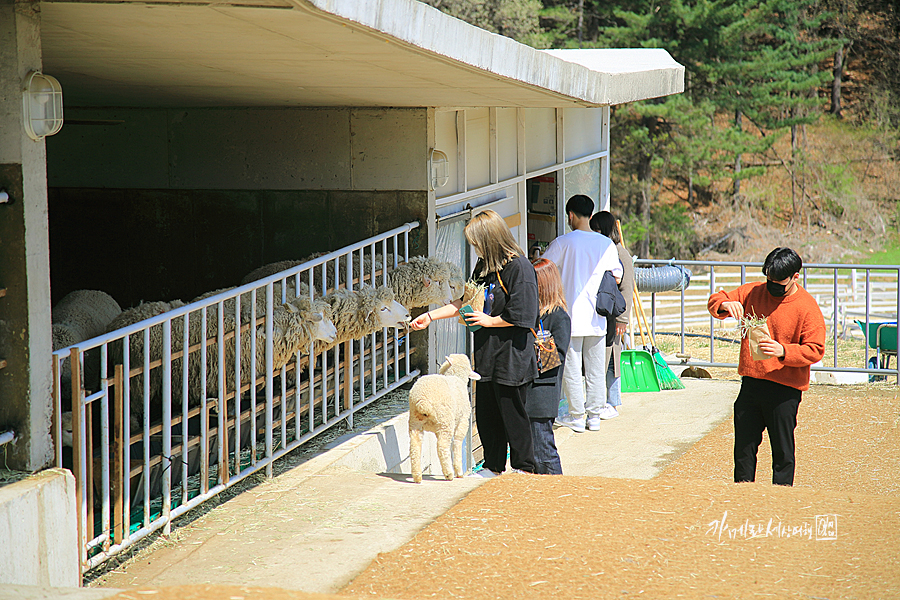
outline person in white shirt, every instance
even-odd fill
[[[603,274],[610,270],[617,279],[621,279],[623,271],[615,245],[606,237],[590,229],[590,218],[594,210],[594,202],[586,195],[574,195],[567,201],[566,210],[571,232],[555,239],[542,256],[554,262],[559,268],[571,320],[571,340],[566,357],[563,378],[563,392],[568,402],[568,414],[557,419],[558,424],[579,432],[599,430],[601,421],[618,415],[617,410],[606,402],[606,374],[609,358],[606,348],[605,338],[607,329],[606,318],[597,314],[595,308],[596,296]]]

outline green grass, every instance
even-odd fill
[[[900,265],[900,238],[894,236],[887,247],[883,250],[872,254],[867,262],[874,264],[896,265]]]

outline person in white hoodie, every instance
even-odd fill
[[[566,210],[571,232],[555,239],[548,247],[542,257],[554,262],[559,269],[571,320],[571,341],[566,357],[563,375],[563,393],[568,402],[568,414],[557,419],[557,423],[579,432],[599,430],[602,420],[615,417],[619,413],[606,402],[606,375],[609,357],[606,348],[605,338],[607,329],[606,318],[597,314],[595,309],[596,295],[605,271],[612,271],[617,280],[621,279],[623,271],[616,248],[609,238],[590,230],[590,219],[594,209],[594,202],[586,195],[574,195],[567,201]]]

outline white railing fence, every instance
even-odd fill
[[[817,300],[825,318],[831,349],[825,365],[812,367],[814,371],[850,372],[893,377],[900,383],[900,365],[895,360],[894,369],[869,368],[869,359],[875,352],[866,342],[858,321],[866,325],[896,321],[900,308],[900,265],[805,264],[801,277],[802,285]],[[674,334],[680,336],[680,352],[684,354],[686,336],[707,337],[709,348],[708,360],[690,361],[697,366],[736,367],[735,363],[717,360],[716,348],[724,333],[732,334],[737,324],[733,319],[717,320],[706,311],[709,295],[721,289],[731,289],[748,282],[766,280],[761,271],[762,263],[749,262],[671,261],[641,259],[634,262],[637,267],[649,267],[663,265],[681,265],[693,272],[688,290],[641,294],[641,303],[649,319],[651,331],[655,334]],[[865,361],[861,364],[841,364],[838,341],[849,337],[858,338],[861,345],[865,347]]]
[[[419,225],[413,222],[270,276],[225,291],[53,353],[54,435],[57,465],[69,467],[75,475],[79,541],[83,572],[90,570],[156,530],[169,531],[172,520],[262,468],[272,477],[274,460],[343,420],[352,425],[354,413],[418,375],[411,367],[407,332],[389,328],[316,354],[313,344],[279,360],[285,336],[272,320],[275,309],[294,296],[319,292],[323,295],[335,287],[388,284],[388,269],[409,258],[409,232]],[[71,410],[71,455],[63,448],[63,409]],[[71,363],[71,377],[62,377],[65,362]]]

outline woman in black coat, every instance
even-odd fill
[[[538,332],[542,329],[552,334],[560,359],[560,366],[541,373],[533,382],[527,393],[526,410],[530,418],[536,466],[536,472],[542,474],[563,474],[553,432],[553,424],[557,415],[562,391],[562,377],[566,354],[570,342],[571,322],[567,309],[559,271],[554,263],[546,259],[538,259],[533,262],[537,278],[539,302],[539,317],[534,329]]]
[[[535,271],[521,247],[517,244],[504,220],[495,211],[485,210],[472,218],[465,228],[465,236],[479,258],[472,275],[476,282],[486,286],[485,312],[476,311],[465,314],[467,324],[481,326],[474,333],[474,369],[482,378],[476,382],[475,418],[484,453],[483,469],[476,474],[482,477],[493,477],[506,469],[508,447],[510,465],[514,471],[535,472],[534,456],[530,420],[525,408],[527,389],[538,374],[532,329],[538,317],[538,297]],[[424,329],[435,319],[456,317],[462,301],[457,301],[421,315],[410,324],[413,330]]]

